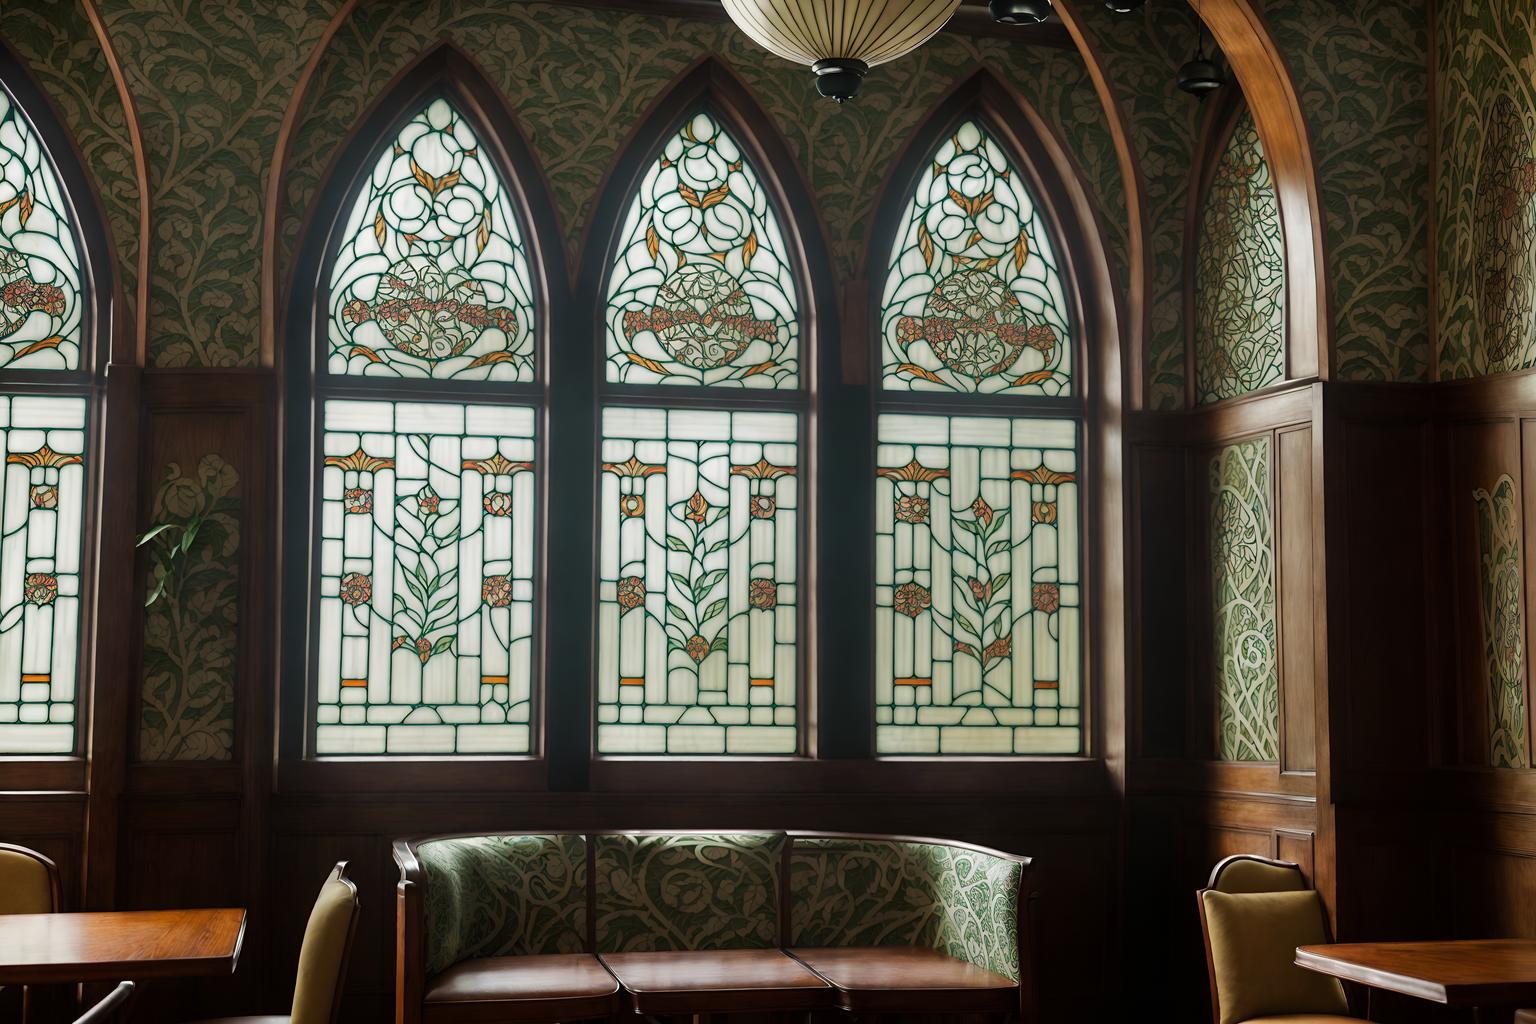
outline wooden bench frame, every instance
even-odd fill
[[[822,839],[932,845],[967,850],[1020,864],[1020,887],[1016,923],[1018,966],[1019,1017],[1022,1024],[1035,1024],[1038,1020],[1037,990],[1034,966],[1033,923],[1036,895],[1028,886],[1031,858],[959,841],[938,838],[864,833],[715,828],[684,830],[516,830],[435,835],[395,840],[392,851],[400,872],[396,895],[395,1024],[421,1024],[426,981],[424,935],[424,899],[427,880],[415,849],[422,843],[487,836],[581,835],[585,839],[603,835],[674,836],[781,831],[786,837],[779,867],[778,948],[786,950],[792,945],[791,922],[792,905],[791,870],[796,840]],[[594,845],[587,841],[587,920],[585,952],[596,955]]]

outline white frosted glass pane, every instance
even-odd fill
[[[1078,708],[1081,689],[1078,482],[1075,421],[922,415],[882,415],[878,424],[875,538],[877,752],[884,755],[994,755],[1080,752],[1080,733],[1068,747],[1056,720],[1037,722],[1038,708]],[[1032,739],[1034,729],[1050,726],[1050,739]]]
[[[798,476],[797,419],[792,414],[605,409],[600,519],[598,751],[604,754],[792,754],[796,751],[798,510],[795,501]],[[619,431],[627,424],[641,428],[628,435]]]
[[[74,704],[78,688],[80,566],[86,477],[83,471],[86,407],[83,399],[30,396],[0,396],[1,417],[10,427],[0,430],[4,458],[0,484],[0,513],[5,535],[0,540],[0,705],[0,721],[13,722],[0,730],[0,753],[72,753],[74,746]]]
[[[535,580],[534,410],[445,403],[327,402],[324,408],[324,472],[339,474],[343,487],[324,490],[321,519],[340,522],[346,550],[325,541],[317,586],[320,638],[315,651],[321,720],[341,723],[317,728],[317,755],[384,754],[526,753],[529,749]],[[522,433],[465,433],[468,425],[522,427]],[[366,722],[347,717],[365,711]]]

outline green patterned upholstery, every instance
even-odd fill
[[[673,835],[593,835],[597,952],[766,948],[778,946],[779,871],[785,836],[780,832]]]
[[[424,916],[426,973],[430,977],[461,961],[478,957],[582,952],[585,948],[587,878],[585,844],[581,835],[522,835],[455,838],[421,843],[415,850],[426,878]]]
[[[791,863],[791,945],[804,947],[919,946],[933,948],[1013,980],[1019,981],[1017,915],[1022,870],[1019,862],[973,850],[942,845],[858,839],[796,838]]]

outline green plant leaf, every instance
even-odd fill
[[[167,531],[181,528],[180,524],[174,523],[162,523],[139,536],[136,540],[135,547],[141,547]]]

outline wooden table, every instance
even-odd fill
[[[245,926],[245,909],[185,909],[181,910],[13,915],[0,915],[0,985],[114,981],[231,974],[237,963]]]
[[[1479,1009],[1536,1006],[1536,940],[1464,940],[1456,941],[1363,943],[1298,946],[1294,962],[1302,967],[1353,982],[1446,1005]]]

